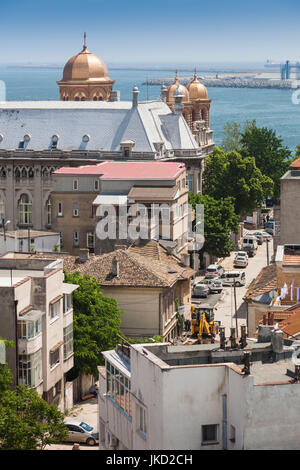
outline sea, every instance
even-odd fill
[[[214,131],[215,144],[220,145],[224,134],[224,125],[229,122],[236,122],[242,125],[248,120],[256,119],[257,125],[274,129],[285,145],[293,151],[300,140],[300,105],[293,104],[292,99],[293,90],[270,89],[224,88],[208,87],[208,95],[212,99],[211,108],[211,121],[210,126]],[[36,100],[59,100],[58,88],[56,81],[61,79],[63,66],[24,66],[0,65],[0,78],[6,85],[6,100],[11,101]],[[153,67],[128,67],[124,66],[118,67],[109,67],[110,77],[115,80],[114,90],[120,90],[121,100],[127,101],[132,99],[131,91],[134,85],[138,86],[140,93],[139,97],[141,101],[158,99],[160,92],[160,86],[148,86],[143,83],[153,78],[164,78],[174,76],[174,68],[169,69]],[[193,73],[192,69],[179,71],[179,78]]]

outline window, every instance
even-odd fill
[[[73,324],[71,324],[65,328],[64,329],[64,360],[65,360],[73,354]]]
[[[78,184],[78,180],[76,179],[77,180],[73,180],[73,190],[78,190],[79,185]]]
[[[42,323],[41,318],[38,319],[34,321],[27,320],[23,320],[19,321],[17,326],[18,330],[18,338],[21,339],[30,339],[34,338],[40,334],[42,330]]]
[[[88,232],[87,235],[87,248],[92,249],[94,248],[94,238],[95,240],[94,233],[92,232]]]
[[[115,367],[107,361],[106,366],[106,393],[123,411],[128,417],[132,418],[132,398],[130,390],[131,386],[130,380]]]
[[[22,194],[19,201],[19,220],[20,224],[27,225],[32,224],[32,203],[29,199],[29,196],[26,194]]]
[[[52,221],[52,206],[51,199],[49,198],[46,203],[46,209],[47,221],[47,225],[51,225]]]
[[[78,246],[79,242],[79,236],[78,231],[74,231],[73,235],[74,245],[77,246]]]
[[[137,405],[137,430],[140,432],[145,435],[147,432],[147,416],[145,408],[139,405]]]
[[[202,442],[203,444],[208,443],[216,443],[218,439],[217,431],[218,429],[218,425],[216,424],[212,425],[203,425],[202,428]]]
[[[55,367],[56,365],[60,363],[60,347],[58,347],[54,350],[56,351],[50,351],[50,367],[51,369]]]
[[[98,191],[99,189],[99,180],[95,180],[94,183],[94,189]]]
[[[59,317],[60,313],[60,300],[52,304],[50,304],[49,315],[50,316],[50,320],[53,320]]]
[[[73,203],[73,217],[78,217],[79,215],[78,207],[78,203]]]
[[[68,312],[73,308],[72,299],[72,294],[64,294],[63,301],[63,313],[67,313]]]
[[[193,175],[187,175],[186,178],[186,185],[188,189],[189,192],[193,192]]]
[[[18,370],[19,384],[21,384],[30,387],[35,387],[41,383],[42,379],[42,349],[33,354],[29,355],[19,355],[18,366]]]
[[[62,216],[63,214],[63,206],[61,202],[59,202],[58,205],[58,216]]]
[[[232,443],[235,443],[236,441],[236,430],[235,426],[231,425],[230,426],[230,436],[229,438]]]

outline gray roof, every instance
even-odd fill
[[[29,142],[25,144],[26,150],[46,150],[50,149],[53,134],[59,136],[57,148],[61,150],[80,150],[84,151],[93,150],[113,152],[120,151],[120,143],[129,140],[135,141],[134,152],[156,152],[155,143],[163,142],[167,150],[174,150],[178,149],[195,150],[199,148],[183,116],[173,114],[165,103],[161,101],[140,102],[137,107],[132,107],[132,102],[73,102],[55,101],[33,102],[26,101],[22,102],[0,102],[0,134],[4,137],[0,142],[0,150],[16,150],[26,134],[30,136]],[[88,134],[90,138],[88,142],[83,142],[82,137]]]

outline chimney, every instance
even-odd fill
[[[87,248],[80,248],[79,253],[80,251],[80,258],[84,260],[88,260],[89,258],[89,249]]]
[[[231,342],[231,349],[237,349],[238,346],[236,340],[236,333],[235,328],[231,328],[230,331],[231,331],[231,335],[229,339]]]
[[[283,353],[284,339],[284,335],[282,331],[278,329],[274,329],[271,334],[271,340],[273,352],[279,354]]]
[[[220,346],[220,349],[225,349],[226,347],[226,342],[225,331],[225,327],[219,327]]]
[[[115,256],[112,262],[112,275],[115,277],[119,277],[119,263],[116,257]]]
[[[137,86],[134,86],[134,87],[132,91],[133,98],[132,99],[132,108],[137,107],[138,103],[138,100],[139,90]]]
[[[247,335],[246,326],[242,325],[244,326],[241,326],[241,337],[239,342],[240,344],[240,348],[242,349],[246,347],[247,343]]]
[[[245,375],[250,375],[250,354],[249,352],[245,352],[243,357],[243,361],[244,367],[242,370],[242,373],[243,371]]]

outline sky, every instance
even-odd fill
[[[64,64],[67,59],[81,50],[83,41],[83,34],[86,30],[88,49],[98,55],[109,64],[134,63],[176,63],[257,62],[264,62],[268,59],[279,61],[287,59],[300,61],[300,0],[180,0],[83,0],[0,0],[0,63],[13,63]]]

